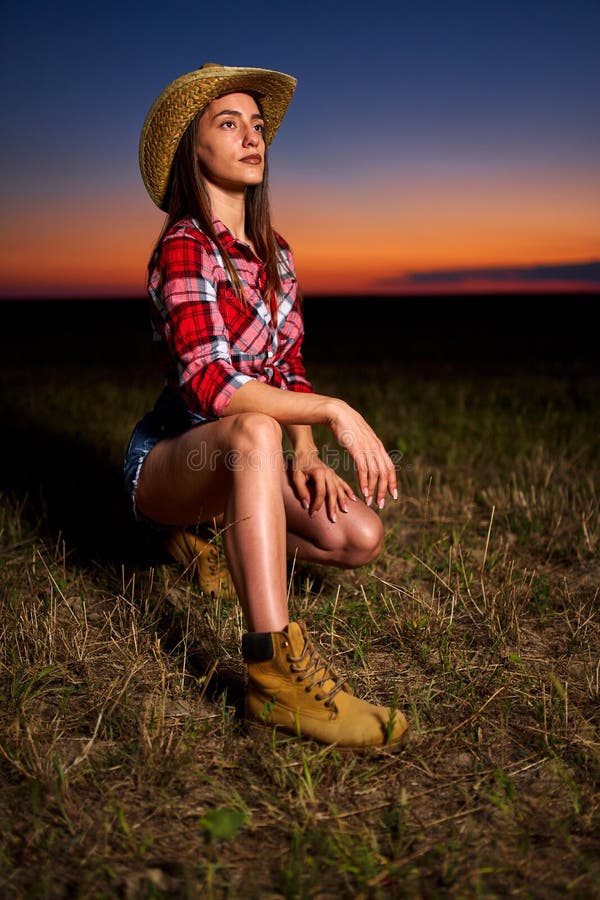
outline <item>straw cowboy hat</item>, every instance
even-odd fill
[[[139,161],[142,177],[148,193],[155,204],[165,211],[168,206],[168,190],[171,167],[175,153],[183,133],[198,111],[223,94],[234,92],[250,92],[258,98],[264,115],[266,144],[271,143],[283,119],[293,95],[297,81],[294,77],[272,70],[223,66],[215,63],[206,63],[198,69],[179,77],[166,87],[154,102],[148,113],[142,129],[139,148]]]

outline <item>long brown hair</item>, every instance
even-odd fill
[[[240,300],[245,300],[241,281],[229,254],[223,247],[213,225],[209,196],[197,157],[196,146],[198,123],[206,108],[198,112],[185,131],[178,146],[172,166],[168,191],[169,201],[167,216],[154,250],[157,251],[166,232],[175,223],[188,215],[196,219],[204,233],[215,243],[221,255],[234,291]],[[278,247],[271,224],[268,178],[268,162],[265,148],[263,181],[259,184],[248,186],[245,193],[245,215],[246,231],[258,255],[265,264],[266,278],[265,298],[269,304],[280,294],[282,286],[278,266]]]

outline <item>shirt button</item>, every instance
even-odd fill
[[[272,358],[274,354],[272,353],[274,352],[269,350],[267,353],[267,356],[270,358]]]

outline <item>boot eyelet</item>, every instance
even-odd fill
[[[287,640],[283,640],[282,643],[282,648],[286,649],[289,645]]]

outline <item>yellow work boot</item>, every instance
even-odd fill
[[[203,593],[209,595],[220,596],[224,594],[234,595],[235,591],[226,563],[224,556],[217,544],[215,534],[204,536],[198,533],[181,528],[174,531],[169,535],[165,546],[168,553],[188,571],[193,575]]]
[[[354,696],[344,677],[322,658],[312,643],[302,622],[291,622],[283,632],[243,634],[242,650],[248,669],[248,684],[246,700],[246,718],[252,723],[279,727],[284,731],[342,748],[360,748],[398,745],[404,739],[409,726],[405,717],[399,710],[376,706]]]

